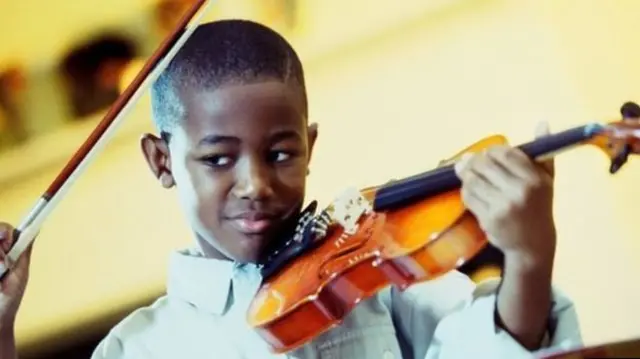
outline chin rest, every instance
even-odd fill
[[[320,215],[316,216],[317,202],[313,201],[301,212],[298,218],[297,225],[291,237],[273,248],[262,263],[261,274],[264,281],[275,274],[288,263],[316,246],[320,241],[326,234],[330,220],[328,214],[323,211]]]

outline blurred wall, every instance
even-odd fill
[[[640,2],[625,0],[613,2],[574,0],[522,0],[518,1],[480,0],[457,2],[389,31],[306,62],[312,120],[320,123],[320,137],[310,176],[310,197],[328,200],[347,185],[363,186],[422,171],[475,140],[492,132],[504,132],[516,142],[528,141],[538,120],[547,120],[558,130],[593,120],[606,120],[617,115],[619,106],[628,99],[640,100],[640,69],[634,67],[640,43],[632,30]],[[143,99],[132,116],[129,131],[124,131],[89,169],[50,218],[34,249],[32,277],[19,319],[18,336],[24,346],[133,303],[159,295],[163,291],[167,254],[191,241],[172,192],[161,190],[146,168],[138,148],[138,133],[149,129],[148,98]],[[558,158],[556,208],[560,237],[555,278],[558,285],[576,301],[586,342],[593,343],[640,334],[640,321],[624,319],[640,317],[640,290],[630,278],[640,272],[638,244],[640,229],[632,225],[640,194],[637,186],[640,170],[637,159],[615,178],[608,176],[605,158],[592,149],[580,149]],[[0,191],[0,217],[17,223],[64,164],[60,161],[2,187]],[[80,144],[86,131],[69,132],[61,141]],[[0,157],[0,167],[11,162]],[[56,151],[53,145],[39,151]]]

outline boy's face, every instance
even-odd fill
[[[205,253],[211,257],[228,258],[241,262],[257,262],[267,244],[278,235],[286,220],[297,214],[303,204],[308,166],[317,132],[315,125],[307,126],[298,92],[282,82],[269,81],[242,85],[226,85],[214,91],[181,91],[181,97],[186,113],[185,120],[174,128],[169,145],[152,135],[146,135],[142,141],[143,152],[152,170],[166,189],[176,185],[181,203]]]

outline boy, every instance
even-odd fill
[[[93,359],[236,358],[411,358],[422,359],[511,358],[530,357],[533,350],[563,342],[579,343],[580,337],[573,307],[567,299],[551,291],[551,278],[555,247],[555,230],[552,214],[552,168],[532,163],[521,152],[510,148],[497,148],[481,155],[465,158],[455,168],[463,183],[463,198],[495,245],[505,253],[506,269],[501,285],[487,284],[475,288],[469,279],[456,271],[428,283],[416,285],[402,293],[390,288],[361,303],[339,327],[321,335],[312,342],[286,355],[271,355],[263,341],[246,324],[246,310],[261,281],[257,264],[266,248],[302,209],[308,165],[318,133],[317,125],[307,123],[307,102],[302,65],[293,49],[282,37],[265,27],[249,21],[227,20],[200,25],[152,88],[153,116],[161,136],[145,135],[140,143],[149,167],[164,188],[176,188],[198,248],[172,255],[166,296],[147,308],[137,310],[113,329],[94,352]],[[1,358],[11,358],[13,351],[12,325],[27,278],[28,256],[24,256],[4,284],[0,305],[0,337],[4,350]],[[5,226],[4,250],[8,248],[10,228]]]

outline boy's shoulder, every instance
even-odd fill
[[[189,306],[177,303],[165,295],[157,299],[151,305],[139,308],[132,312],[116,325],[112,328],[96,349],[93,358],[120,358],[129,357],[130,352],[137,352],[139,348],[145,348],[147,343],[153,343],[156,347],[158,342],[171,339],[172,330],[179,321],[184,321],[189,315]]]
[[[136,309],[119,322],[115,327],[113,327],[109,334],[122,338],[128,338],[143,335],[147,332],[163,325],[164,320],[158,320],[167,318],[174,309],[172,303],[170,301],[168,296],[164,295],[157,299],[150,305]]]

